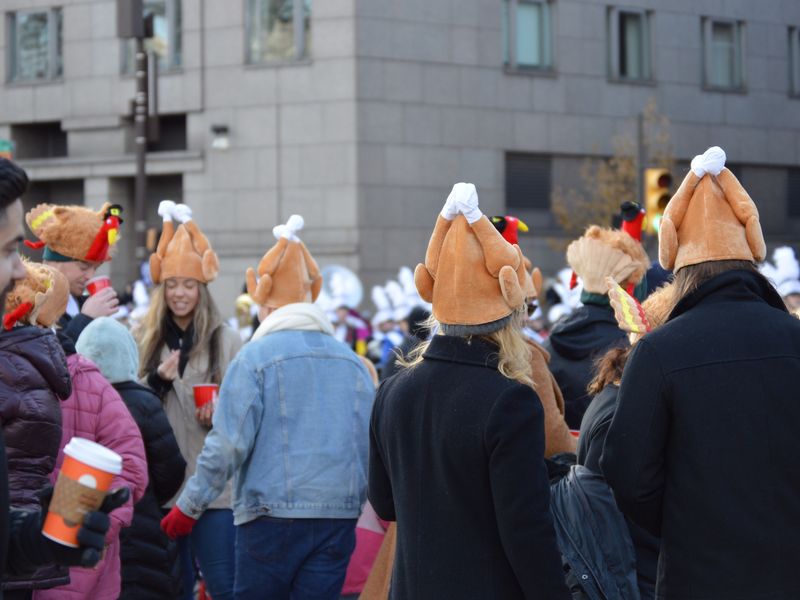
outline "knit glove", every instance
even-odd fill
[[[76,548],[69,547],[42,536],[42,554],[47,558],[47,562],[68,566],[92,567],[100,561],[105,547],[105,537],[110,525],[109,513],[125,504],[131,495],[128,487],[122,487],[106,495],[105,499],[99,509],[85,514],[82,525],[77,536],[80,546]],[[48,486],[39,493],[42,509],[38,517],[42,522],[47,513],[53,493],[53,486]]]
[[[161,520],[161,529],[172,539],[190,534],[198,520],[188,516],[179,509],[177,505],[174,505],[168,514]]]

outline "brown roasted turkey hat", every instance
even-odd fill
[[[432,304],[432,313],[442,326],[444,333],[452,335],[483,334],[498,330],[505,326],[512,313],[524,306],[527,274],[519,246],[508,243],[478,207],[478,197],[474,184],[457,183],[453,188],[438,218],[428,245],[424,264],[417,265],[414,275],[417,289],[422,299]]]
[[[7,295],[4,310],[3,327],[8,330],[19,324],[29,324],[49,328],[58,320],[65,311],[68,302],[69,286],[66,278],[56,269],[46,265],[29,261],[23,258],[23,263],[26,270],[26,276],[16,282],[13,288]]]
[[[588,228],[583,236],[570,244],[567,249],[567,262],[577,276],[581,278],[584,291],[601,295],[607,294],[606,278],[610,277],[625,288],[635,287],[644,276],[649,266],[649,260],[640,242],[636,240],[625,231],[608,229],[593,225]]]
[[[163,220],[162,233],[156,251],[150,258],[150,267],[152,280],[156,285],[172,277],[192,278],[206,285],[215,279],[219,271],[218,259],[208,240],[192,218],[192,210],[184,204],[176,204],[170,200],[165,200],[160,203],[158,211]],[[179,221],[179,225],[176,229],[173,220]]]
[[[250,295],[257,304],[275,308],[294,303],[305,302],[314,302],[318,297],[322,284],[322,278],[318,265],[302,241],[296,235],[304,227],[304,219],[299,215],[292,215],[285,225],[279,225],[272,229],[277,240],[276,244],[265,253],[258,265],[257,272],[258,280],[254,269],[248,268],[246,274],[247,288]]]
[[[732,172],[725,167],[726,154],[720,147],[712,147],[692,161],[691,168],[679,188],[666,207],[659,229],[659,261],[665,269],[677,271],[683,267],[709,261],[732,260],[763,261],[766,256],[766,247],[759,220],[758,211],[753,201]]]
[[[122,206],[105,203],[98,212],[80,205],[67,205],[59,206],[47,204],[39,204],[26,214],[25,221],[34,235],[39,238],[38,242],[25,242],[30,247],[36,249],[44,247],[44,259],[60,262],[69,261],[103,262],[111,260],[112,251],[120,237],[119,232],[121,221]]]

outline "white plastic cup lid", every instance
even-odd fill
[[[77,437],[73,437],[64,448],[64,453],[69,456],[81,462],[90,466],[112,474],[117,475],[122,472],[122,457],[118,454],[102,445],[87,439]]]

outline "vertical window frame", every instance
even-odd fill
[[[59,32],[59,27],[63,27],[63,7],[59,6],[52,7],[30,8],[7,12],[5,21],[7,57],[6,62],[6,82],[10,84],[26,85],[59,81],[63,76],[63,29]],[[19,78],[19,16],[36,14],[47,14],[47,64],[46,75],[42,77],[24,78]]]
[[[307,42],[307,33],[305,27],[305,7],[307,0],[293,0],[292,9],[292,24],[294,48],[294,58],[260,58],[254,55],[252,41],[254,37],[262,38],[263,26],[260,17],[264,3],[269,4],[275,0],[243,0],[244,4],[245,25],[244,58],[245,65],[257,67],[262,66],[272,66],[286,64],[309,63],[312,59],[312,52],[306,52]],[[313,27],[313,20],[309,25],[309,38]],[[311,21],[313,13],[313,6],[311,6],[309,16]]]
[[[788,70],[789,96],[795,98],[800,98],[800,26],[789,26],[788,31],[788,45],[789,53]]]
[[[707,91],[734,93],[747,93],[747,80],[745,64],[746,50],[746,23],[741,20],[726,18],[703,16],[701,20],[703,60],[703,87]],[[734,79],[729,86],[712,83],[713,57],[712,47],[713,43],[713,27],[715,23],[732,26],[733,40],[733,73]]]
[[[652,26],[653,12],[642,8],[622,6],[609,6],[607,16],[607,26],[606,30],[608,43],[608,76],[610,81],[621,83],[644,84],[652,84],[655,80],[653,55],[654,57]],[[621,32],[620,22],[623,15],[636,15],[641,19],[642,29],[642,39],[640,51],[640,59],[642,67],[642,77],[632,77],[621,73],[622,54],[619,41]]]
[[[503,4],[505,8],[502,17],[504,21],[503,26],[507,33],[503,50],[503,62],[506,69],[513,72],[552,74],[555,70],[555,54],[553,44],[554,12],[552,8],[553,0],[504,0]],[[537,6],[541,7],[541,24],[539,34],[539,53],[542,58],[539,65],[520,64],[517,54],[517,44],[519,33],[519,8],[520,4]]]

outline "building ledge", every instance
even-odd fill
[[[41,181],[67,179],[82,179],[94,177],[134,177],[136,172],[135,154],[106,157],[64,157],[40,159],[19,160],[18,164],[25,169],[31,181]],[[198,151],[172,151],[172,152],[147,153],[146,174],[151,175],[178,174],[200,172],[204,171],[204,160],[203,153]]]

